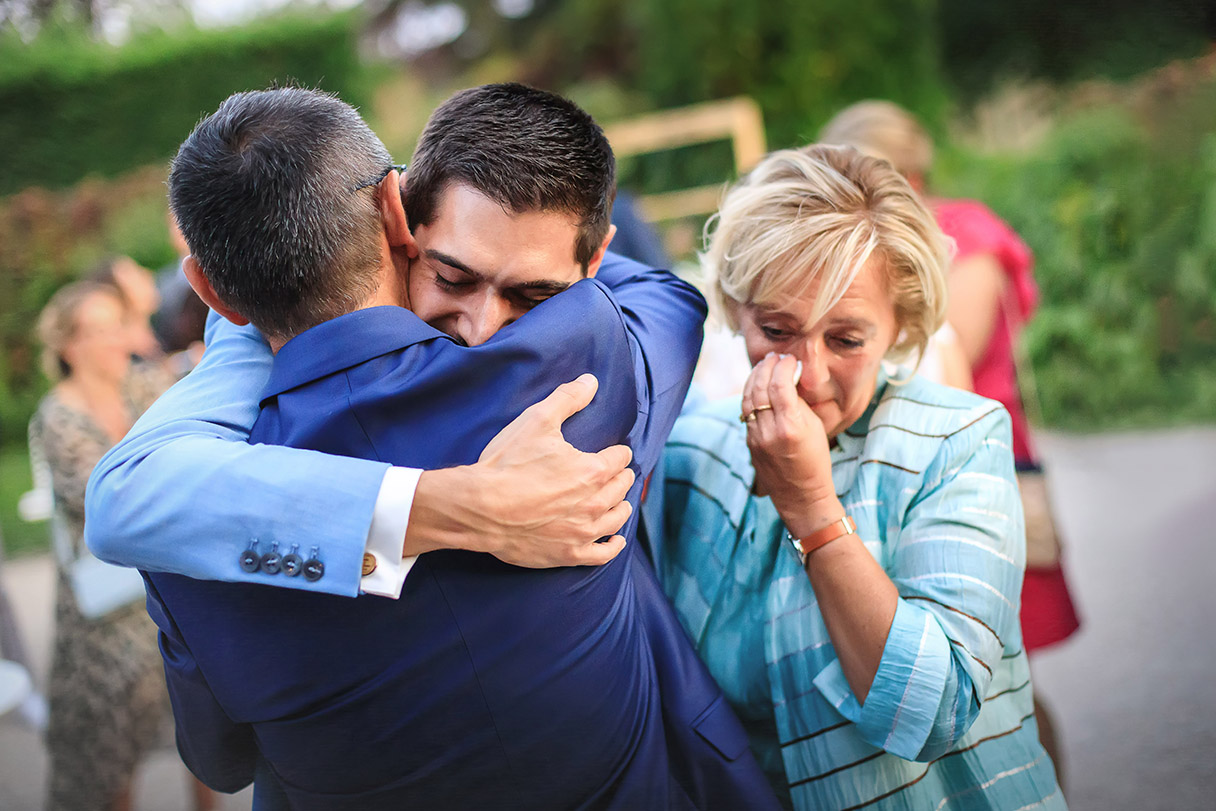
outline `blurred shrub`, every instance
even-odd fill
[[[563,89],[598,75],[610,75],[631,92],[647,98],[652,108],[666,108],[746,93],[761,105],[770,143],[773,148],[805,144],[834,112],[859,98],[884,97],[899,101],[936,126],[949,103],[939,66],[935,0],[773,0],[761,3],[741,3],[736,0],[638,0],[625,4],[609,0],[541,0],[535,13],[517,24],[530,29],[528,80],[550,87]],[[721,175],[699,181],[722,180]]]
[[[373,74],[357,61],[354,16],[345,14],[263,20],[243,28],[144,35],[120,49],[94,43],[64,28],[54,28],[31,44],[0,37],[0,196],[0,237],[0,445],[24,443],[26,422],[46,386],[39,370],[32,331],[38,313],[52,293],[108,254],[127,254],[154,270],[175,259],[167,234],[164,179],[168,160],[197,121],[233,92],[292,81],[337,92],[354,105],[370,98]]]
[[[943,154],[933,180],[938,193],[982,199],[1008,220],[1034,250],[1043,303],[1025,336],[1035,370],[1045,424],[1075,430],[1185,422],[1211,422],[1216,416],[1216,81],[1209,79],[1189,88],[1150,87],[1130,101],[1069,113],[1036,151],[1022,156],[985,156],[958,150]]]
[[[1056,0],[1004,0],[998,3],[969,0],[940,0],[940,35],[943,59],[953,86],[969,101],[988,93],[993,84],[1006,78],[1044,78],[1057,82],[1098,77],[1128,79],[1178,57],[1199,56],[1209,49],[1216,19],[1211,0],[1105,0],[1101,2],[1060,2]]]
[[[38,366],[38,350],[33,332],[38,313],[55,290],[77,277],[107,255],[126,254],[154,270],[176,259],[167,234],[164,167],[147,167],[112,181],[90,178],[70,190],[54,192],[34,187],[0,201],[0,446],[25,443],[26,423],[47,385]]]
[[[813,140],[820,126],[840,108],[860,98],[881,97],[897,101],[936,125],[948,101],[938,61],[938,39],[934,0],[820,0],[772,0],[762,3],[741,3],[736,0],[649,0],[638,3],[639,50],[634,77],[662,107],[749,93],[762,106],[771,147],[798,146]]]
[[[291,80],[334,91],[356,106],[369,97],[368,75],[356,57],[354,18],[351,14],[304,17],[292,16],[258,22],[242,28],[146,34],[119,48],[91,42],[57,29],[27,45],[12,34],[0,41],[0,139],[0,196],[30,185],[66,186],[91,173],[111,177],[132,168],[168,159],[201,116],[213,110],[229,94]]]

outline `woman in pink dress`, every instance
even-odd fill
[[[1036,308],[1038,300],[1031,251],[1010,227],[979,201],[938,199],[926,194],[925,179],[933,160],[933,142],[916,118],[897,105],[884,101],[862,101],[842,110],[826,125],[819,138],[824,143],[849,145],[890,162],[918,191],[927,196],[942,230],[956,242],[956,254],[950,271],[948,320],[971,367],[975,393],[1000,401],[1012,416],[1014,455],[1023,492],[1041,485],[1041,472],[1019,392],[1013,344]],[[1029,550],[1020,615],[1025,648],[1029,654],[1066,639],[1080,626],[1059,559],[1059,548],[1048,543],[1046,551],[1037,547]],[[1042,741],[1059,769],[1061,762],[1050,716],[1036,696],[1035,707]],[[1045,500],[1027,500],[1028,526],[1035,520],[1032,511]]]

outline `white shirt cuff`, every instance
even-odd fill
[[[413,500],[421,473],[418,469],[391,467],[385,473],[376,502],[365,548],[364,561],[370,555],[375,564],[373,570],[361,578],[360,588],[362,593],[398,599],[405,579],[418,557],[402,557],[402,551]]]

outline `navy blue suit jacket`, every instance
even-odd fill
[[[776,804],[747,747],[745,734],[690,645],[634,543],[627,552],[603,567],[529,571],[486,555],[455,551],[424,554],[411,571],[399,600],[345,598],[254,585],[198,581],[172,574],[148,574],[150,611],[159,625],[183,758],[208,784],[230,791],[248,783],[259,753],[295,808],[765,808]],[[697,354],[704,304],[697,293],[668,274],[611,257],[601,272],[625,305],[620,307],[600,281],[581,282],[477,348],[460,347],[404,310],[384,306],[352,313],[306,331],[279,351],[253,440],[426,468],[469,463],[504,425],[559,384],[590,370],[602,381],[594,403],[563,426],[567,440],[586,451],[628,441],[640,475],[629,497],[635,502],[680,408]],[[300,541],[301,550],[324,545],[324,526]]]

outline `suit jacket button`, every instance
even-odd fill
[[[311,558],[303,563],[303,574],[306,579],[311,582],[321,579],[324,573],[324,564],[316,558]]]
[[[251,549],[247,549],[240,555],[240,566],[242,570],[248,573],[253,573],[259,571],[260,558],[258,554]]]
[[[270,552],[262,556],[260,560],[260,568],[262,572],[272,575],[276,574],[280,571],[282,560],[282,556],[277,550],[277,542]]]
[[[362,559],[362,576],[366,577],[374,572],[377,567],[377,560],[374,555],[365,552]]]
[[[290,553],[282,557],[281,569],[284,574],[290,577],[294,577],[299,575],[303,566],[303,560],[298,554]]]

